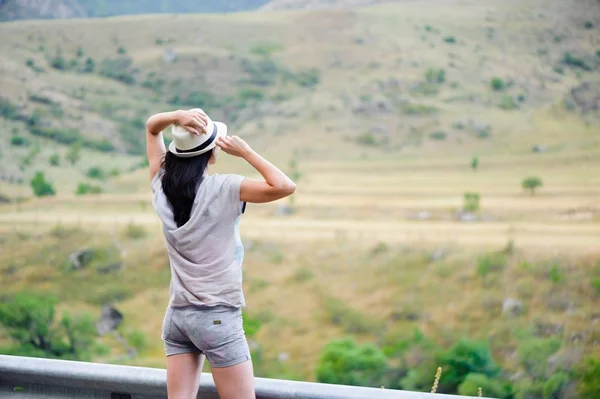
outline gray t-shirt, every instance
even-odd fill
[[[153,206],[162,222],[170,263],[171,273],[169,306],[176,307],[190,306],[190,304],[211,306],[218,305],[227,305],[235,307],[245,307],[245,300],[242,289],[242,266],[244,250],[239,234],[238,225],[246,204],[240,200],[240,187],[245,176],[230,174],[219,174],[207,175],[199,185],[189,221],[178,228],[173,217],[172,209],[163,191],[160,178],[162,170],[152,179]]]

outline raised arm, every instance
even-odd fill
[[[243,180],[240,189],[240,200],[245,202],[256,203],[263,203],[275,201],[293,194],[296,188],[296,184],[283,172],[250,148],[246,142],[236,136],[228,137],[218,139],[217,144],[223,151],[231,155],[237,156],[242,158],[255,168],[263,177],[265,181],[259,181],[247,178]]]
[[[150,172],[150,180],[154,177],[160,168],[161,163],[166,150],[164,143],[162,132],[169,126],[173,124],[179,124],[191,133],[196,134],[204,134],[207,122],[206,115],[201,109],[194,109],[190,110],[179,110],[160,113],[155,114],[149,117],[146,123],[146,145]]]

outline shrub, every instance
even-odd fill
[[[136,80],[134,74],[136,70],[133,66],[133,60],[129,57],[123,56],[118,58],[104,59],[101,63],[99,69],[99,75],[130,85],[135,84]]]
[[[26,61],[26,66],[39,73],[44,72],[44,69],[36,65],[34,60],[32,58],[28,58]]]
[[[57,51],[56,55],[50,60],[50,66],[55,69],[60,70],[66,70],[67,68],[67,62],[63,56],[62,58],[61,52]]]
[[[518,109],[518,105],[517,103],[513,97],[509,95],[503,95],[501,99],[499,106],[501,109],[508,110],[513,110]]]
[[[20,115],[17,107],[8,100],[0,97],[0,117],[10,120],[21,120],[21,115]]]
[[[340,326],[348,333],[353,334],[358,334],[372,332],[379,328],[379,325],[373,320],[361,312],[348,306],[343,302],[334,298],[326,298],[323,305],[324,310],[327,312],[330,319],[333,324]]]
[[[278,76],[282,73],[279,67],[274,61],[269,58],[264,57],[259,60],[260,61],[254,62],[247,59],[242,59],[241,64],[242,69],[250,76],[247,82],[259,86],[271,86],[275,84]]]
[[[537,188],[543,186],[543,182],[542,181],[539,177],[533,176],[529,176],[531,177],[527,177],[522,181],[521,185],[524,190],[529,190],[531,195],[534,195]]]
[[[500,91],[504,89],[505,85],[504,81],[501,78],[497,77],[493,77],[490,81],[490,85],[492,89],[496,91]]]
[[[592,69],[591,67],[587,65],[583,59],[575,57],[569,52],[565,52],[563,56],[563,58],[562,62],[566,65],[573,67],[582,69],[588,71]]]
[[[477,274],[483,277],[489,273],[494,271],[498,271],[504,269],[506,265],[506,257],[501,253],[491,253],[482,256],[478,258],[477,263]]]
[[[320,71],[315,68],[310,68],[310,69],[296,73],[289,74],[288,78],[294,81],[298,86],[309,88],[317,86],[320,82]]]
[[[430,68],[425,72],[425,77],[428,83],[444,83],[446,79],[446,75],[444,69],[438,69]]]
[[[264,98],[264,94],[262,90],[255,88],[249,87],[244,88],[240,89],[238,95],[240,100],[244,103],[247,101],[259,101],[263,99]]]
[[[105,173],[100,167],[94,166],[96,167],[90,167],[87,172],[87,176],[93,179],[103,180],[105,177]]]
[[[384,354],[375,345],[368,343],[360,346],[351,338],[343,338],[332,341],[325,346],[316,368],[316,376],[318,381],[323,383],[378,387],[380,386],[387,367],[387,360]]]
[[[147,234],[147,233],[144,227],[131,222],[127,226],[125,231],[125,235],[129,238],[134,239],[139,239],[144,238]]]
[[[304,266],[299,268],[298,268],[293,275],[291,279],[296,282],[303,282],[309,280],[313,278],[313,274],[309,267]]]
[[[591,286],[597,295],[600,296],[600,277],[593,277],[591,281]]]
[[[127,53],[126,49],[122,46],[119,46],[118,50],[117,48],[117,53],[121,55],[123,55]]]
[[[445,42],[448,43],[456,43],[456,38],[453,36],[446,36],[444,39]]]
[[[479,209],[480,200],[480,196],[479,193],[472,193],[468,192],[464,194],[464,201],[463,210],[469,212],[477,212]]]
[[[147,346],[147,338],[144,333],[138,330],[132,330],[127,336],[127,341],[136,351],[140,352],[144,350]]]
[[[60,164],[60,158],[59,154],[55,153],[49,157],[49,164],[52,166],[59,166]]]
[[[361,145],[368,146],[378,146],[379,144],[377,139],[373,133],[369,132],[365,132],[356,137],[356,142]]]
[[[444,140],[447,138],[447,134],[445,132],[438,131],[430,133],[430,138],[434,140]]]
[[[39,197],[48,196],[53,196],[56,194],[54,188],[51,183],[45,180],[44,173],[39,170],[31,180],[30,184],[33,190],[35,196]]]
[[[405,103],[402,107],[402,111],[406,114],[410,115],[414,115],[429,114],[435,113],[439,110],[435,107],[422,104],[418,103]]]
[[[593,24],[591,21],[585,21],[584,24],[584,28],[587,29],[592,29],[594,25]]]
[[[562,392],[570,380],[569,376],[563,372],[559,372],[559,373],[552,375],[549,379],[545,381],[542,390],[544,398],[559,398],[563,397]]]
[[[561,340],[553,337],[554,338],[530,338],[520,342],[517,349],[517,353],[520,363],[528,374],[533,378],[546,378],[547,374],[548,358],[559,350],[562,344]]]
[[[445,392],[455,392],[458,388],[465,380],[469,374],[474,373],[490,378],[496,377],[500,374],[501,370],[494,362],[489,346],[483,342],[479,342],[466,339],[461,339],[446,352],[441,355],[439,360],[444,371],[439,381],[440,391]]]
[[[82,47],[78,47],[76,52],[76,56],[79,58],[83,57],[84,55],[84,51]]]
[[[458,387],[458,394],[464,396],[477,396],[480,388],[485,397],[494,398],[503,398],[508,396],[509,394],[503,385],[498,381],[483,374],[475,373],[469,373],[464,380]]]
[[[51,105],[56,104],[53,100],[48,97],[38,94],[29,94],[28,98],[30,101],[46,105]]]
[[[71,163],[71,165],[75,165],[79,160],[81,156],[80,154],[81,150],[81,143],[77,142],[71,145],[65,155],[65,159]]]
[[[16,146],[27,146],[29,145],[29,141],[25,137],[17,135],[13,135],[10,141],[11,145]]]
[[[99,194],[103,192],[102,187],[98,186],[91,185],[87,183],[79,183],[75,192],[75,196],[76,195]]]
[[[93,73],[95,69],[95,63],[94,59],[88,56],[85,61],[85,63],[82,69],[82,72],[87,73]]]
[[[575,377],[577,381],[577,390],[581,398],[600,398],[600,360],[592,357],[588,357],[579,365],[575,368]]]
[[[477,156],[474,156],[472,159],[471,164],[471,168],[475,171],[477,170],[479,161]]]
[[[163,45],[164,43],[163,39],[158,38],[156,39],[155,40],[155,44],[159,46]]]

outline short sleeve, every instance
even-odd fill
[[[234,212],[235,216],[239,216],[244,210],[245,204],[240,198],[240,193],[241,185],[245,177],[240,175],[234,174],[224,175],[224,178],[222,188],[224,194],[226,195],[228,207]]]

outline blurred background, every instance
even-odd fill
[[[439,369],[438,392],[500,398],[600,398],[600,2],[593,0],[262,0],[178,1],[1,0],[0,13],[0,353],[164,368],[166,364],[160,333],[168,298],[169,266],[159,221],[152,208],[145,148],[145,120],[154,112],[201,107],[291,176],[299,187],[292,198],[269,204],[248,206],[240,228],[245,247],[244,286],[247,302],[243,317],[257,376],[430,392]],[[214,171],[258,177],[244,162],[222,154]]]

